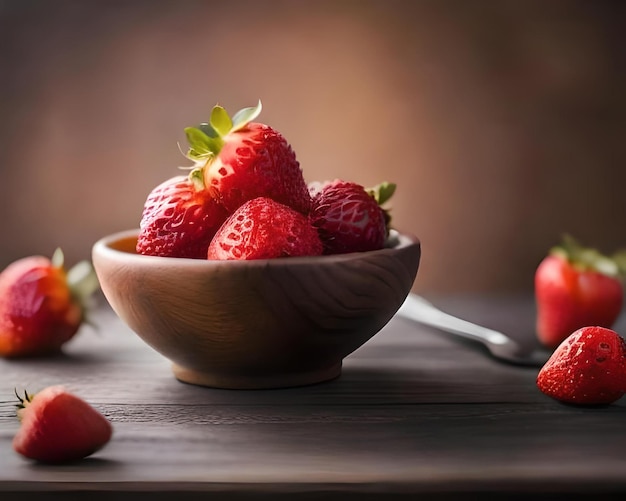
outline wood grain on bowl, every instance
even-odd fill
[[[93,261],[105,296],[117,314],[147,343],[172,362],[175,376],[182,381],[207,386],[227,388],[273,388],[317,383],[340,375],[342,360],[373,336],[391,319],[410,291],[418,270],[421,252],[419,240],[414,236],[394,233],[393,246],[377,251],[328,256],[298,257],[251,261],[215,261],[145,256],[134,253],[136,230],[106,237],[93,246]]]

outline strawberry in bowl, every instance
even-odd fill
[[[372,189],[368,189],[357,183],[337,179],[333,181],[309,186],[313,196],[313,204],[311,212],[311,222],[317,229],[324,244],[324,253],[333,254],[374,250],[384,247],[389,233],[390,216],[383,206],[392,196],[396,188],[395,184],[389,183],[382,183]]]
[[[317,231],[306,216],[270,198],[258,197],[246,202],[238,208],[220,228],[208,247],[207,259],[244,260],[300,256],[314,256],[322,254],[323,246]]]

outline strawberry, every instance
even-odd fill
[[[615,331],[602,327],[588,326],[577,330],[563,341],[538,373],[537,386],[545,394],[553,398],[566,403],[588,405],[610,404],[623,396],[626,391],[626,342]]]
[[[170,257],[205,259],[208,246],[214,234],[229,215],[225,208],[205,190],[201,170],[194,170],[187,176],[176,176],[165,181],[151,191],[144,205],[136,249],[139,254]]]
[[[58,248],[51,259],[41,256],[26,257],[13,262],[0,273],[0,357],[22,357],[48,354],[57,351],[76,334],[84,320],[87,307],[87,300],[99,285],[91,263],[83,260],[66,273],[63,263],[63,252]]]
[[[384,247],[388,234],[390,219],[388,213],[381,207],[392,195],[395,189],[395,184],[384,183],[373,189],[368,190],[356,183],[337,179],[317,186],[312,184],[309,188],[313,196],[313,204],[310,216],[312,224],[317,228],[324,246],[324,254],[333,254],[376,250]]]
[[[268,259],[281,257],[321,255],[322,245],[316,230],[310,224],[306,216],[269,198],[259,197],[245,203],[229,217],[215,235],[208,249],[207,258],[223,260],[241,260]]]
[[[13,449],[24,457],[47,463],[59,463],[79,460],[96,452],[109,442],[112,435],[112,425],[103,415],[82,399],[68,392],[61,386],[51,386],[34,395],[25,394],[23,398],[19,397],[18,416],[22,425],[13,439]]]
[[[566,236],[562,245],[556,247],[542,260],[535,272],[535,297],[537,310],[536,325],[536,334],[541,343],[550,348],[556,347],[570,334],[577,329],[585,326],[594,325],[611,328],[619,315],[623,304],[623,285],[620,277],[623,258],[610,258],[601,254],[596,250],[583,247],[570,237]]]
[[[185,129],[190,148],[187,155],[203,172],[205,184],[214,196],[231,213],[248,200],[259,197],[271,198],[304,214],[309,213],[311,200],[303,174],[294,152],[287,140],[276,130],[265,124],[252,122],[261,112],[262,106],[260,100],[256,107],[241,110],[231,118],[222,106],[215,106],[212,111],[209,123],[204,123],[197,127],[189,127]]]

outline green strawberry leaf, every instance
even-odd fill
[[[188,127],[184,129],[188,141],[190,145],[187,155],[188,158],[195,161],[205,161],[212,157],[218,155],[224,143],[220,136],[210,137],[202,130],[196,127]]]
[[[98,278],[92,265],[89,261],[84,260],[73,266],[67,273],[67,283],[75,297],[83,304],[100,287]]]
[[[191,170],[188,177],[198,191],[202,191],[205,187],[204,178],[204,173],[202,167],[196,167]]]
[[[211,113],[210,122],[211,127],[216,131],[218,135],[222,137],[227,135],[233,127],[233,122],[224,108],[216,104]]]
[[[583,262],[586,262],[589,267],[608,276],[615,277],[619,276],[619,268],[616,262],[609,257],[603,255],[597,251],[589,250],[581,255]]]
[[[255,107],[251,107],[245,108],[239,111],[233,116],[232,121],[232,127],[230,132],[234,132],[243,128],[249,123],[259,116],[262,110],[262,104],[260,99]]]
[[[396,184],[392,183],[384,182],[367,191],[374,197],[377,202],[381,206],[391,199],[396,189]]]
[[[596,249],[582,246],[579,242],[570,235],[567,234],[562,237],[562,243],[553,249],[552,253],[559,255],[567,260],[577,269],[582,271],[591,270],[598,272],[611,277],[618,277],[620,274],[620,266],[616,260],[603,254]]]
[[[210,155],[211,153],[209,144],[210,138],[203,130],[195,127],[188,127],[184,129],[190,147],[188,155],[192,155],[195,157],[200,157]]]
[[[617,265],[619,269],[620,275],[625,276],[626,276],[626,249],[617,252],[612,256],[613,260]]]
[[[386,203],[394,194],[396,187],[394,183],[383,182],[371,188],[365,188],[365,190],[376,202],[382,209],[382,205]],[[391,215],[389,210],[383,208],[384,217],[388,236],[391,226]]]
[[[232,120],[224,108],[218,105],[214,106],[212,110],[209,122],[205,122],[195,127],[188,127],[184,129],[188,142],[190,146],[185,156],[194,162],[206,164],[219,154],[225,143],[224,139],[229,133],[234,132],[243,128],[260,114],[262,107],[260,99],[256,107],[245,108],[236,113]]]
[[[208,137],[213,138],[218,137],[219,135],[217,131],[212,127],[210,123],[202,122],[204,123],[199,124],[197,128],[204,132]]]
[[[62,269],[64,266],[64,254],[61,248],[56,248],[51,258],[51,263],[54,268],[57,268]]]

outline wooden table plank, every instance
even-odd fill
[[[14,387],[34,389],[61,383],[90,401],[114,422],[115,433],[111,444],[91,458],[73,465],[51,466],[33,464],[14,454],[9,445],[18,425],[9,403],[0,404],[0,498],[19,493],[34,500],[50,492],[107,499],[128,491],[134,495],[178,492],[187,495],[209,492],[244,499],[321,495],[364,499],[384,493],[401,497],[420,493],[449,498],[468,493],[490,493],[512,496],[516,492],[548,493],[554,490],[584,497],[599,488],[613,492],[626,493],[626,407],[623,402],[599,409],[560,405],[541,394],[534,385],[537,369],[509,366],[487,357],[478,347],[397,318],[368,343],[345,360],[342,377],[330,382],[301,388],[244,391],[211,389],[182,384],[173,378],[167,361],[144,344],[103,304],[93,319],[101,330],[97,334],[86,329],[68,346],[67,355],[52,360],[0,361],[0,400],[10,400]],[[532,306],[527,300],[512,300],[448,299],[447,309],[496,328],[523,329]]]

